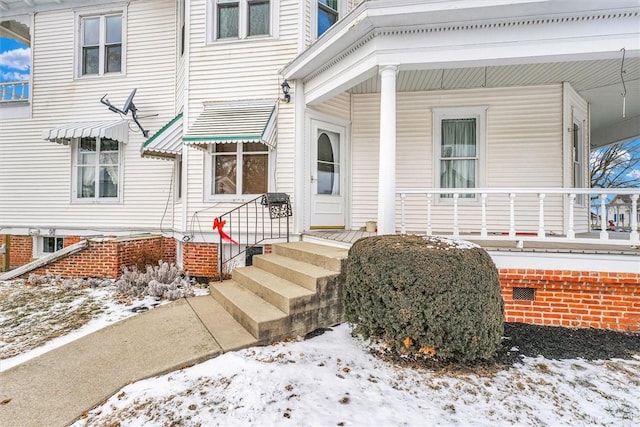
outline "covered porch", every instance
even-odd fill
[[[295,212],[313,211],[296,217],[296,230],[302,232],[326,226],[314,219],[318,156],[314,119],[341,125],[345,131],[342,163],[338,165],[340,183],[329,190],[339,190],[343,223],[329,222],[349,230],[358,230],[369,221],[376,221],[378,234],[413,232],[478,238],[494,241],[542,241],[555,244],[601,244],[630,247],[638,244],[637,205],[638,189],[616,190],[635,200],[635,213],[622,240],[607,230],[606,190],[592,196],[588,179],[589,152],[593,148],[640,136],[640,9],[635,1],[615,1],[603,5],[599,2],[505,2],[494,1],[455,7],[448,3],[368,1],[359,6],[283,70],[283,76],[295,85],[292,96],[296,111],[296,176],[312,178],[296,180]],[[470,142],[444,142],[447,123],[472,119],[474,136]],[[463,179],[452,179],[450,173],[453,165],[464,165]],[[467,147],[455,154],[456,144]]]

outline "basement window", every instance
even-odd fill
[[[513,288],[512,298],[513,300],[530,301],[535,301],[535,289],[533,288]]]
[[[41,246],[42,250],[40,251],[43,253],[52,253],[57,251],[63,249],[64,245],[64,237],[42,237]]]

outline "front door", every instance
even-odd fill
[[[311,229],[345,229],[345,176],[344,147],[345,131],[344,127],[338,126],[323,122],[313,121],[311,132],[312,141],[311,148],[311,214],[310,223]]]

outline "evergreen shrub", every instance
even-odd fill
[[[501,296],[498,272],[490,256],[481,248],[468,242],[432,237],[389,235],[359,239],[350,249],[347,262],[344,302],[346,320],[355,325],[355,332],[369,338],[381,340],[400,353],[420,353],[440,359],[465,362],[493,357],[498,350],[503,332],[503,319],[504,303]]]

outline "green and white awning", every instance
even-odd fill
[[[249,143],[253,142],[265,144],[271,148],[275,148],[277,136],[276,126],[277,106],[276,100],[244,100],[246,101],[223,102],[205,102],[203,111],[189,128],[188,132],[183,138],[184,144],[202,147],[212,144],[231,143]]]
[[[128,143],[129,127],[129,123],[125,120],[119,119],[117,120],[96,121],[88,122],[75,122],[69,123],[50,129],[43,131],[42,135],[43,139],[62,144],[68,144],[74,138],[94,137],[107,138],[121,142]]]
[[[165,159],[172,159],[182,154],[183,113],[179,114],[159,130],[150,138],[144,144],[141,148],[141,155],[144,157],[151,157]]]

